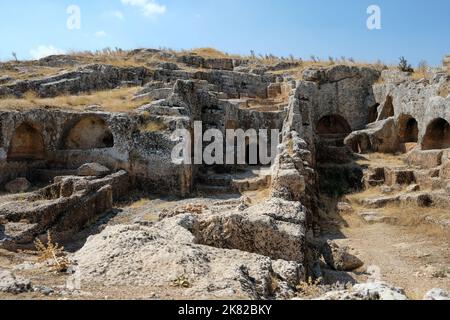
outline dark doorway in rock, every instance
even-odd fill
[[[378,120],[384,120],[394,116],[395,114],[392,96],[387,96],[387,97],[382,109]]]
[[[371,107],[369,107],[368,122],[369,123],[373,123],[373,122],[377,121],[378,117],[378,107],[381,105],[377,103]]]
[[[341,136],[350,134],[352,130],[349,124],[345,118],[339,115],[328,115],[321,118],[318,122],[316,126],[316,133],[320,136],[334,136],[339,135]]]
[[[409,115],[403,115],[399,117],[398,128],[398,132],[401,144],[402,143],[417,143],[418,141],[418,133],[419,135],[418,123],[416,119]]]
[[[81,119],[68,131],[63,142],[63,148],[73,150],[84,150],[93,149],[110,148],[114,146],[114,141],[113,134],[104,120],[97,116],[89,116]]]
[[[44,159],[45,150],[44,145],[44,141],[42,136],[40,132],[30,124],[26,123],[23,123],[16,129],[10,142],[7,158],[8,160],[17,161],[36,160],[40,160]]]
[[[437,118],[430,123],[427,128],[422,144],[422,149],[424,150],[443,149],[450,148],[450,124],[445,119],[441,118]]]

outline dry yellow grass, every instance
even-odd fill
[[[439,239],[450,241],[450,233],[448,229],[436,224],[427,222],[425,218],[430,217],[441,220],[450,220],[450,211],[434,207],[426,208],[420,207],[413,205],[390,205],[379,210],[382,215],[394,218],[393,223],[396,225],[408,228],[410,230],[414,230],[415,233],[427,235]]]
[[[363,159],[358,160],[357,163],[361,165],[369,165],[369,163],[372,167],[379,166],[385,167],[387,166],[402,167],[406,166],[405,162],[403,161],[403,157],[402,155],[398,155],[383,153],[372,153],[370,154],[366,154],[363,156],[367,158],[367,160]]]
[[[390,204],[385,207],[374,210],[382,216],[392,218],[390,223],[399,226],[408,228],[408,230],[431,236],[450,240],[450,232],[446,229],[436,224],[432,224],[424,220],[428,217],[432,217],[441,220],[450,220],[450,211],[436,207],[420,207],[412,203],[406,204]],[[353,194],[346,196],[345,201],[349,201],[351,204],[354,212],[359,212],[368,211],[368,209],[361,204],[361,201],[365,199],[383,196],[378,188],[374,187],[375,188],[370,188],[362,192]],[[397,194],[402,192],[400,189]],[[396,193],[391,194],[395,195]]]
[[[210,58],[227,58],[231,57],[227,54],[223,52],[213,48],[207,47],[203,48],[194,48],[194,49],[183,52],[181,53],[191,53],[196,54],[203,57]]]
[[[62,108],[76,110],[84,110],[87,106],[96,105],[101,106],[104,110],[112,112],[129,112],[145,104],[148,104],[151,100],[132,101],[132,97],[140,88],[135,87],[133,88],[121,88],[112,90],[95,92],[96,93],[81,95],[72,95],[60,96],[52,98],[40,98],[32,93],[28,93],[22,98],[6,98],[0,100],[0,110],[17,109],[22,110],[40,107],[57,108]]]
[[[359,207],[361,202],[366,199],[375,198],[373,197],[381,196],[379,188],[376,187],[372,187],[360,192],[351,194],[346,196],[346,197],[350,202],[353,206]]]
[[[448,81],[447,81],[446,85],[442,87],[438,94],[442,97],[445,98],[450,94],[450,82]]]
[[[165,131],[169,128],[167,124],[162,120],[152,120],[148,122],[141,128],[142,131],[149,132],[160,132]]]
[[[68,71],[68,69],[50,67],[38,66],[33,65],[31,61],[29,62],[21,62],[19,67],[16,66],[14,62],[7,63],[3,65],[3,66],[0,70],[0,76],[8,76],[12,78],[12,81],[17,80],[21,80],[37,78],[50,76],[55,75],[59,73],[64,71]]]

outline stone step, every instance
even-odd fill
[[[271,178],[270,176],[261,176],[256,178],[248,179],[237,179],[232,181],[232,187],[240,192],[251,191],[255,191],[267,188],[270,184]]]
[[[212,195],[229,194],[236,193],[236,189],[234,191],[232,187],[208,185],[202,184],[197,184],[196,188],[198,193],[204,194],[207,195]]]
[[[202,184],[215,186],[219,186],[230,187],[232,183],[233,178],[232,175],[226,174],[218,174],[214,175],[200,175],[198,178],[198,182]]]
[[[15,250],[17,247],[17,245],[32,243],[35,238],[35,231],[38,227],[38,223],[16,222],[8,222],[0,225],[0,248],[8,250]]]
[[[363,179],[366,188],[370,187],[379,186],[385,184],[388,186],[401,185],[411,185],[415,184],[419,181],[416,177],[416,172],[417,171],[403,168],[376,167],[375,167],[369,169],[365,171]]]
[[[396,219],[395,217],[389,217],[380,213],[381,212],[373,211],[363,211],[358,213],[358,214],[365,222],[369,224],[382,223],[393,223],[397,220]]]
[[[390,196],[383,196],[371,198],[367,198],[359,201],[359,204],[363,205],[364,207],[374,209],[383,208],[389,205],[403,205],[401,204],[410,205],[415,205],[419,207],[429,207],[435,203],[436,199],[434,195],[432,197],[429,193],[417,192],[416,193],[412,193]]]

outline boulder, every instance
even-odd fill
[[[344,214],[349,214],[354,212],[353,208],[350,203],[344,202],[339,202],[337,205],[337,209],[339,213]]]
[[[321,249],[321,252],[327,264],[334,269],[338,271],[352,271],[361,267],[364,263],[359,259],[355,256],[349,253],[347,247],[340,247],[334,242],[330,240],[324,243]]]
[[[6,270],[0,269],[0,292],[6,293],[17,294],[25,292],[28,292],[32,290],[31,281],[19,278],[16,278],[14,274]]]
[[[0,76],[0,84],[4,84],[13,80],[13,78],[7,75],[3,76]]]
[[[450,300],[450,293],[445,290],[437,288],[434,288],[425,294],[423,300]]]
[[[380,215],[378,212],[374,211],[365,211],[357,214],[366,222],[370,224],[379,223],[383,223],[388,222],[391,220],[390,218],[383,215]]]
[[[198,243],[225,249],[235,249],[259,254],[270,257],[275,260],[282,259],[288,261],[292,261],[303,262],[304,258],[305,242],[305,208],[299,203],[276,198],[273,198],[263,203],[249,208],[242,212],[234,212],[222,213],[213,215],[201,216],[193,228],[193,232],[196,237]]]
[[[182,277],[186,286],[179,294],[184,298],[215,299],[226,298],[247,299],[288,298],[294,295],[296,286],[304,277],[303,267],[299,263],[280,260],[272,260],[268,257],[238,250],[225,250],[205,245],[198,244],[190,230],[196,222],[195,215],[182,215],[172,218],[168,218],[149,227],[136,225],[119,225],[107,227],[102,233],[90,237],[83,248],[76,253],[74,257],[78,264],[81,283],[96,283],[113,286],[125,285],[144,288],[168,287]]]
[[[344,144],[351,148],[355,153],[381,152],[388,153],[393,152],[397,152],[400,148],[394,117],[390,118],[367,125],[367,129],[352,132],[349,136],[345,138]]]
[[[111,171],[107,168],[97,163],[89,163],[81,166],[77,171],[78,176],[89,176],[102,177],[108,175]]]
[[[407,163],[412,166],[416,166],[421,168],[428,169],[434,168],[440,166],[442,163],[443,150],[429,150],[425,151],[421,150],[414,150],[408,154],[406,160]]]
[[[387,300],[391,301],[396,300],[408,300],[403,289],[391,286],[386,283],[382,282],[367,282],[369,283],[358,284],[354,286],[348,290],[330,291],[315,300]]]
[[[10,193],[22,193],[28,191],[31,185],[29,181],[25,178],[18,178],[10,182],[5,185],[5,190]]]

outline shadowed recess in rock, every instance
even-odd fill
[[[111,131],[104,120],[96,116],[89,116],[83,118],[74,125],[68,132],[66,137],[63,142],[63,149],[83,150],[94,149],[109,148],[114,146],[114,139]]]
[[[23,123],[16,129],[10,143],[8,154],[8,160],[38,160],[44,158],[44,142],[41,133],[30,124],[27,123]]]
[[[423,140],[422,146],[423,150],[441,149],[450,148],[450,125],[445,119],[439,118],[434,120],[428,125],[425,136]]]

